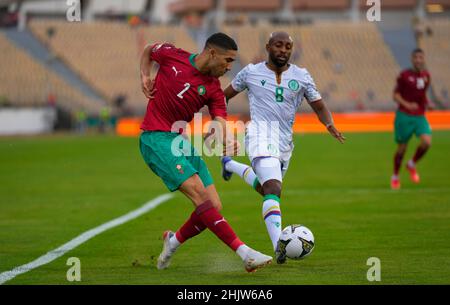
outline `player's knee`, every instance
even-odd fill
[[[426,149],[430,148],[431,146],[431,138],[429,137],[424,137],[426,138],[422,138],[421,141],[421,146]]]
[[[397,150],[397,154],[402,155],[404,155],[406,153],[407,145],[405,144],[401,144],[403,145],[399,145]]]
[[[184,189],[188,189],[184,193],[189,197],[196,207],[203,203],[207,200],[209,199],[206,189],[201,182],[202,181],[197,181],[193,180],[188,183],[184,185]]]
[[[220,201],[218,202],[214,202],[214,206],[216,209],[216,210],[220,212],[222,209],[223,208],[221,203]]]
[[[275,195],[279,197],[281,196],[281,192],[282,186],[281,181],[280,181],[273,179],[265,182],[262,187],[265,195],[271,194]]]
[[[197,206],[203,203],[209,199],[209,198],[206,192],[206,189],[205,189],[202,184],[201,186],[196,186],[193,191],[194,191],[193,201]]]

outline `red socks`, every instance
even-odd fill
[[[206,227],[201,220],[198,215],[194,211],[186,222],[176,233],[176,237],[179,242],[182,243],[188,239],[193,237],[197,235],[203,231]]]
[[[394,174],[397,175],[398,175],[401,165],[404,155],[405,154],[396,153],[394,157]]]
[[[205,225],[219,238],[226,244],[234,251],[236,251],[238,247],[244,244],[236,235],[231,227],[220,213],[220,212],[215,209],[212,202],[208,200],[196,208],[195,212]]]
[[[427,152],[428,148],[429,147],[425,147],[419,146],[416,151],[414,157],[413,155],[413,159],[412,159],[414,163],[415,163],[422,158],[425,153]]]
[[[195,236],[201,232],[207,227],[219,238],[234,251],[236,251],[238,247],[244,244],[236,235],[231,227],[220,213],[214,208],[213,204],[209,199],[202,204],[198,206],[187,221],[176,233],[176,237],[179,242],[182,243],[188,239]]]

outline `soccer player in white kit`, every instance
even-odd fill
[[[332,116],[322,99],[311,76],[306,69],[288,63],[292,52],[293,41],[287,32],[275,32],[271,34],[266,47],[269,56],[267,61],[256,64],[249,64],[240,71],[224,91],[227,101],[247,88],[250,108],[251,121],[246,129],[245,140],[245,148],[251,162],[251,166],[237,162],[228,157],[222,157],[222,177],[228,181],[235,172],[264,197],[262,213],[275,253],[277,263],[281,264],[287,261],[283,245],[279,240],[282,228],[281,221],[280,201],[282,185],[282,179],[287,170],[294,146],[292,136],[292,128],[295,118],[296,111],[304,97],[308,101],[318,118],[326,127],[329,133],[343,144],[345,138],[334,126]]]

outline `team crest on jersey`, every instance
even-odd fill
[[[266,80],[261,80],[262,87],[263,86],[264,86],[266,82]]]
[[[203,85],[199,85],[201,86],[198,86],[198,94],[200,95],[204,95],[206,93],[206,89]]]
[[[290,80],[288,84],[288,86],[291,90],[296,91],[299,89],[299,83],[295,80]]]
[[[176,167],[180,174],[184,174],[184,172],[181,165],[179,164],[177,164]]]
[[[271,154],[277,154],[279,153],[277,148],[276,146],[272,144],[268,144],[267,149]]]
[[[157,44],[153,46],[152,51],[152,52],[156,52],[157,51],[161,48],[162,44],[160,43],[161,44]]]

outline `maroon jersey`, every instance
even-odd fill
[[[155,81],[156,92],[153,99],[149,99],[146,114],[140,129],[148,131],[172,131],[172,124],[178,121],[190,122],[195,114],[206,104],[213,119],[216,115],[225,118],[227,114],[226,107],[225,97],[220,85],[218,78],[202,74],[195,66],[194,59],[196,55],[192,54],[167,43],[153,45],[151,49],[150,58],[159,63],[159,69]]]
[[[409,102],[416,103],[420,106],[416,110],[412,111],[400,105],[398,109],[403,112],[408,114],[415,115],[424,115],[428,101],[426,94],[426,92],[430,83],[430,74],[425,70],[419,72],[411,69],[408,69],[401,72],[397,79],[397,85],[395,89],[395,92],[399,93],[403,99]]]

